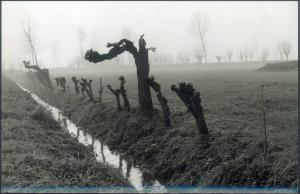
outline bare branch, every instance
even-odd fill
[[[96,51],[94,51],[91,49],[87,51],[85,55],[85,59],[91,62],[98,63],[96,62],[101,62],[105,60],[109,60],[116,57],[122,53],[126,51],[127,51],[133,55],[135,58],[137,54],[137,48],[132,44],[134,43],[126,39],[123,39],[116,43],[108,43],[107,45],[108,49],[110,47],[112,47],[107,54],[100,54]]]

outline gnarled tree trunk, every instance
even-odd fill
[[[164,122],[165,127],[169,127],[171,126],[170,115],[170,111],[169,107],[167,103],[168,103],[167,99],[162,95],[161,88],[160,84],[159,84],[155,81],[153,76],[152,75],[149,79],[148,77],[148,81],[147,81],[152,88],[157,94],[157,98],[160,103],[163,112]]]
[[[129,101],[127,97],[126,91],[124,86],[126,82],[125,78],[124,76],[120,76],[119,79],[121,81],[120,86],[120,92],[123,99],[124,104],[124,108],[129,112],[130,110],[130,106]]]
[[[92,90],[91,86],[92,80],[88,80],[90,81],[88,83],[87,79],[81,78],[82,82],[80,82],[82,88],[81,89],[83,95],[85,91],[86,92],[89,98],[92,102],[94,102],[93,93],[92,95]],[[86,88],[88,87],[89,89]]]
[[[74,84],[76,95],[79,95],[80,91],[79,90],[78,84],[79,80],[77,80],[75,76],[72,76],[72,80],[74,83]]]
[[[108,43],[106,47],[112,47],[107,54],[101,54],[91,49],[86,52],[85,59],[89,61],[94,63],[101,62],[105,60],[109,60],[116,57],[122,53],[126,51],[132,54],[134,58],[137,69],[138,87],[138,94],[139,106],[142,111],[152,111],[153,107],[150,89],[149,83],[148,85],[147,80],[149,76],[149,68],[148,51],[150,50],[155,51],[155,48],[146,48],[146,43],[142,35],[139,40],[139,50],[134,46],[132,42],[126,39],[123,39],[116,43]]]
[[[139,53],[135,58],[135,61],[137,69],[138,87],[138,96],[139,106],[140,106],[142,110],[152,110],[153,108],[152,98],[151,97],[150,86],[147,81],[147,80],[149,76],[149,67],[148,54],[148,50],[144,47],[142,45],[142,49],[140,46]]]
[[[115,95],[117,103],[117,108],[119,111],[123,109],[122,108],[120,102],[120,90],[119,89],[113,90],[115,89],[112,89],[110,85],[107,85],[108,89]]]
[[[53,91],[53,87],[50,79],[49,73],[49,70],[45,68],[43,69],[42,69],[37,65],[31,65],[30,66],[29,61],[23,61],[25,68],[29,69],[33,69],[36,70],[36,74],[35,74],[37,78],[37,79],[40,83],[46,87],[52,89]]]
[[[201,104],[200,92],[196,92],[191,83],[186,84],[185,82],[181,82],[183,83],[179,83],[179,87],[178,87],[174,85],[171,86],[171,90],[176,92],[176,93],[179,97],[184,103],[188,109],[189,112],[191,112],[196,121],[196,124],[200,135],[208,135],[208,130],[204,116],[203,111]]]
[[[66,88],[66,79],[63,77],[57,77],[56,79],[55,77],[56,84],[58,88],[64,92],[65,92]]]
[[[91,101],[94,101],[93,93],[91,84],[93,80],[89,80],[87,83],[88,88],[87,92]]]

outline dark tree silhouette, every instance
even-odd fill
[[[182,83],[178,83],[179,87],[178,88],[175,84],[171,85],[171,90],[175,92],[184,103],[188,109],[189,113],[190,111],[194,117],[195,118],[198,129],[200,135],[208,135],[208,130],[204,116],[203,111],[201,104],[200,92],[196,92],[196,90],[194,89],[192,84],[190,83],[180,82]]]
[[[99,54],[97,51],[89,50],[86,52],[85,59],[89,61],[94,63],[101,62],[105,60],[109,60],[114,58],[126,51],[130,53],[134,58],[137,70],[138,86],[138,94],[139,106],[142,111],[151,111],[153,108],[152,100],[151,96],[150,87],[147,81],[146,81],[149,76],[149,69],[148,50],[155,51],[155,48],[146,48],[146,42],[143,37],[145,35],[141,35],[139,41],[139,49],[136,48],[132,42],[126,39],[123,39],[116,43],[107,43],[107,47],[111,48],[108,53],[104,54]]]
[[[46,68],[41,69],[38,65],[30,65],[30,62],[28,61],[23,61],[24,66],[28,69],[32,69],[36,71],[37,80],[43,85],[48,88],[52,89],[53,91],[53,87],[50,79],[49,70]]]
[[[222,57],[223,56],[215,56],[215,57],[220,65]]]
[[[226,54],[227,54],[228,60],[228,62],[231,62],[231,60],[233,53],[231,50],[228,50]]]
[[[98,92],[99,94],[98,100],[100,105],[102,104],[102,96],[104,88],[102,84],[102,79],[100,76],[100,83]]]
[[[85,91],[91,101],[93,102],[94,100],[92,92],[92,90],[91,86],[92,80],[87,81],[87,79],[83,78],[81,78],[82,83],[81,81],[80,83],[82,88],[81,89],[83,95]]]
[[[64,92],[65,92],[66,88],[66,79],[63,77],[57,77],[56,79],[55,77],[56,84],[58,88]]]
[[[239,57],[242,63],[244,61],[244,57],[243,53],[240,53]]]
[[[90,79],[87,83],[88,91],[89,92],[87,92],[91,101],[94,101],[94,98],[92,89],[92,85],[91,85],[93,81],[93,80]]]
[[[74,83],[74,84],[76,95],[79,95],[80,91],[79,92],[79,87],[78,86],[79,80],[77,80],[75,76],[72,76],[72,80]]]
[[[81,80],[80,83],[81,88],[81,92],[82,96],[83,96],[87,89],[86,88],[87,86],[85,81]]]
[[[124,104],[124,108],[129,112],[130,110],[130,106],[127,96],[126,91],[124,86],[126,82],[125,78],[124,76],[120,76],[118,79],[121,81],[120,86],[120,92],[123,99]]]
[[[164,123],[165,127],[169,127],[171,126],[170,115],[170,111],[169,107],[167,103],[168,103],[167,99],[162,95],[161,88],[160,84],[155,81],[153,76],[152,76],[147,80],[152,89],[156,92],[158,101],[159,101],[162,108],[164,120]]]
[[[122,108],[120,102],[120,90],[119,89],[115,89],[117,90],[112,89],[110,85],[107,85],[107,88],[115,95],[117,103],[117,108],[119,111],[123,109]]]

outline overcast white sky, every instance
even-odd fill
[[[226,50],[231,49],[234,53],[233,57],[236,61],[240,49],[247,48],[260,48],[267,47],[270,51],[270,57],[275,58],[275,47],[278,42],[287,40],[292,43],[291,59],[296,59],[298,55],[298,2],[270,2],[223,2],[197,2],[193,1],[189,2],[153,2],[81,2],[28,2],[16,1],[14,2],[2,2],[2,64],[17,64],[30,57],[22,30],[22,23],[30,18],[34,24],[34,34],[37,41],[38,55],[43,67],[66,66],[73,62],[80,54],[77,30],[80,26],[86,31],[87,37],[84,46],[85,50],[93,48],[101,52],[107,52],[106,43],[119,40],[122,36],[122,29],[127,26],[132,28],[135,34],[133,41],[137,41],[140,35],[144,33],[147,45],[157,47],[157,53],[169,53],[175,56],[179,53],[191,53],[200,42],[190,34],[190,19],[195,13],[200,12],[208,15],[210,22],[207,35],[208,59],[213,62],[215,55],[226,55]],[[55,61],[53,56],[58,56]]]

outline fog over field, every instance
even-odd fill
[[[184,2],[132,1],[124,2],[78,1],[16,2],[2,2],[2,100],[1,122],[3,127],[1,150],[2,173],[1,192],[89,192],[130,193],[134,191],[148,193],[293,193],[298,191],[298,40],[298,2],[269,1],[233,2]]]
[[[191,20],[195,14],[200,13],[206,17],[207,31],[205,36],[208,62],[216,62],[215,56],[222,56],[224,61],[228,50],[233,51],[232,61],[240,61],[239,54],[243,50],[250,50],[254,53],[253,60],[260,60],[260,52],[267,47],[269,53],[268,60],[279,60],[280,58],[276,49],[279,42],[284,41],[290,42],[292,46],[288,59],[297,59],[298,47],[298,2],[293,2],[19,2],[2,2],[2,64],[6,67],[17,67],[22,66],[21,61],[25,59],[30,59],[31,55],[23,29],[22,25],[31,22],[33,26],[33,35],[40,66],[46,67],[71,66],[80,56],[79,28],[83,35],[82,47],[84,52],[91,48],[103,53],[109,51],[106,47],[107,42],[115,42],[124,37],[134,41],[136,46],[140,35],[144,33],[147,46],[153,46],[157,48],[156,52],[150,54],[150,58],[160,55],[168,56],[173,58],[172,63],[178,63],[182,55],[191,57],[192,63],[194,53],[201,48],[200,39],[192,34]],[[122,56],[126,63],[128,57]]]

